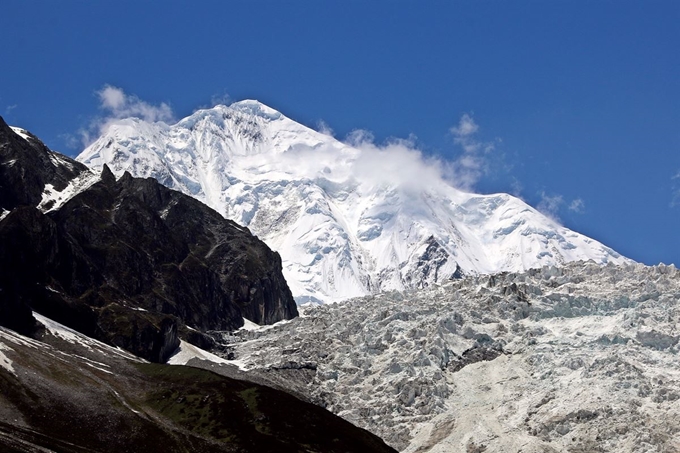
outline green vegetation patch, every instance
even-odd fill
[[[141,371],[152,385],[143,402],[146,411],[152,411],[176,426],[189,431],[195,435],[207,440],[215,440],[241,451],[276,452],[348,452],[393,451],[376,437],[355,427],[321,408],[301,401],[287,393],[248,382],[231,379],[206,370],[191,367],[153,364],[136,364],[137,369]]]

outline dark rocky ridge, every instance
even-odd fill
[[[25,205],[36,206],[40,203],[45,184],[51,184],[58,191],[63,190],[72,179],[84,172],[89,171],[85,165],[49,150],[37,137],[30,135],[28,141],[18,135],[0,118],[0,212],[4,210],[9,211],[15,207]]]
[[[194,199],[164,187],[154,180],[134,178],[127,174],[117,180],[106,167],[100,181],[78,194],[57,210],[44,214],[37,209],[46,183],[62,190],[74,176],[88,170],[79,163],[51,151],[36,139],[23,140],[0,119],[0,208],[10,212],[0,222],[0,324],[30,336],[38,328],[30,313],[33,309],[87,335],[121,347],[151,361],[165,361],[179,344],[178,335],[202,347],[210,346],[210,339],[201,332],[234,329],[243,325],[242,316],[262,325],[297,316],[296,305],[282,275],[280,257],[250,233]]]

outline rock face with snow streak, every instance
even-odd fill
[[[311,399],[348,420],[375,433],[401,451],[442,453],[456,451],[509,452],[621,452],[680,451],[680,271],[671,266],[607,265],[577,262],[561,267],[546,267],[525,272],[466,278],[435,288],[405,293],[395,292],[307,309],[301,318],[265,331],[241,332],[242,342],[233,343],[233,353],[241,366],[272,381],[285,369],[278,384],[300,391],[303,386]],[[291,369],[303,369],[296,383],[291,383]]]
[[[133,118],[120,121],[78,156],[78,160],[98,170],[106,163],[118,177],[127,171],[137,177],[154,177],[167,186],[198,198],[230,219],[250,229],[283,257],[284,273],[297,301],[331,301],[396,289],[420,288],[464,274],[516,271],[577,260],[622,263],[628,260],[601,244],[561,226],[516,198],[506,194],[476,195],[457,190],[441,177],[437,169],[423,165],[417,152],[401,150],[398,162],[391,153],[369,146],[351,146],[303,126],[257,101],[243,101],[197,112],[175,124],[149,123]]]
[[[52,193],[74,194],[74,187],[96,179],[95,175],[84,165],[50,150],[36,137],[24,129],[9,127],[0,116],[0,218],[15,207],[22,205],[40,206],[45,210],[53,209],[60,200],[59,196],[52,198],[48,196]]]

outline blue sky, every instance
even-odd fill
[[[466,151],[452,130],[468,119],[478,128],[471,138],[489,150],[482,155],[485,171],[473,182],[476,192],[510,192],[560,219],[567,226],[599,240],[627,256],[647,264],[680,262],[680,1],[397,1],[147,1],[5,1],[0,32],[0,114],[11,124],[31,130],[54,149],[73,156],[81,150],[79,133],[104,113],[97,92],[107,85],[118,87],[154,107],[166,102],[177,119],[218,100],[255,98],[314,128],[324,121],[340,139],[355,129],[370,130],[379,144],[392,137],[413,137],[424,153],[455,161]]]

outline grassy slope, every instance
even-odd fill
[[[2,351],[12,362],[14,374],[0,366],[0,451],[35,452],[45,448],[59,452],[136,452],[140,451],[187,452],[369,452],[393,451],[375,436],[350,424],[321,408],[301,401],[286,393],[266,387],[221,376],[209,371],[190,367],[135,363],[97,349],[78,346],[50,337],[46,338],[53,346],[39,346],[35,343],[22,344],[7,335],[0,335],[0,342],[11,349]]]

